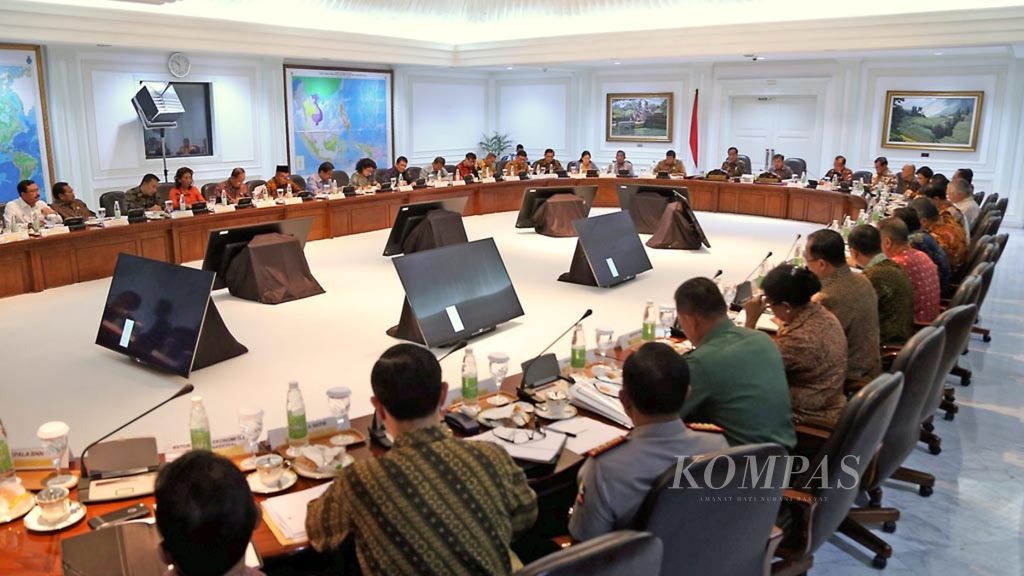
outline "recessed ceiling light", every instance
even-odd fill
[[[938,56],[942,56],[943,54],[943,52],[935,52],[935,55]]]
[[[507,65],[506,70],[512,70],[515,68],[512,66],[508,66]]]
[[[614,65],[621,65],[621,62],[620,61],[616,61],[615,60]]]

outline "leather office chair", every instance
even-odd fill
[[[853,181],[859,181],[869,186],[872,178],[872,172],[860,170],[853,172]]]
[[[981,277],[972,273],[963,279],[946,308],[947,310],[961,306],[971,305],[975,306],[975,323],[977,319],[977,304],[981,288]],[[953,420],[958,410],[956,403],[955,387],[947,384],[944,389],[942,402],[940,406],[946,413],[944,417],[947,420]],[[955,363],[950,371],[950,375],[959,377],[961,386],[967,386],[971,384],[972,371]],[[968,353],[968,346],[966,341],[959,354],[961,355]]]
[[[783,164],[790,168],[794,175],[798,177],[806,171],[806,161],[801,158],[796,157],[792,158],[786,158]]]
[[[1008,233],[1001,233],[997,234],[993,240],[997,248],[997,252],[996,257],[997,261],[1001,257],[1008,241]]]
[[[261,179],[254,179],[246,182],[246,184],[250,193],[257,187],[266,185],[266,181]]]
[[[407,176],[414,181],[418,180],[419,178],[423,177],[423,169],[420,167],[412,167],[407,169]],[[452,171],[448,170],[449,174]]]
[[[974,303],[949,308],[933,321],[931,325],[935,327],[942,327],[945,331],[945,341],[936,374],[934,389],[931,397],[927,400],[921,415],[922,429],[919,440],[928,445],[930,453],[937,455],[941,453],[941,439],[934,431],[934,414],[941,406],[946,411],[946,420],[952,420],[952,415],[959,411],[954,402],[952,406],[947,405],[949,398],[946,393],[945,381],[955,367],[969,339],[977,314],[977,307]]]
[[[971,226],[971,236],[972,238],[979,234],[982,222],[989,213],[996,208],[996,203],[999,197],[998,193],[994,193],[985,197],[983,202],[980,204],[979,213],[977,217]]]
[[[674,464],[658,478],[634,519],[633,528],[650,532],[660,538],[664,545],[660,575],[678,574],[684,565],[687,573],[707,575],[763,575],[769,572],[774,551],[782,536],[781,530],[773,531],[784,487],[788,451],[778,444],[759,444],[735,447],[696,457],[687,470],[700,486],[689,486],[684,479],[680,488],[674,487],[677,470]],[[768,470],[768,475],[750,487],[747,467],[752,465],[756,471]]]
[[[978,317],[976,325],[972,329],[972,333],[981,335],[983,342],[987,343],[991,341],[991,330],[980,325],[981,320],[980,313],[987,295],[994,273],[995,266],[997,262],[995,258],[998,254],[998,248],[993,244],[989,244],[993,259],[987,262],[983,262],[976,267],[975,271],[981,278],[980,289],[977,300],[978,312]]]
[[[902,464],[915,448],[920,436],[922,411],[932,393],[939,393],[935,388],[937,367],[945,342],[945,329],[928,326],[921,329],[909,339],[889,369],[890,374],[902,373],[904,377],[902,390],[893,415],[884,435],[881,446],[868,473],[861,478],[861,488],[867,491],[870,500],[867,507],[852,509],[839,529],[841,533],[875,553],[873,565],[881,569],[892,555],[892,547],[865,527],[865,523],[882,523],[884,532],[893,532],[900,517],[898,508],[881,508],[882,483],[890,479],[916,483],[922,496],[928,496],[932,493],[935,481],[934,476],[902,468]]]
[[[296,188],[300,191],[306,190],[306,183],[305,179],[301,176],[297,174],[291,174],[290,179]]]
[[[208,202],[216,196],[216,189],[219,185],[219,183],[207,183],[201,187],[201,192],[203,196]]]
[[[985,192],[983,191],[978,191],[973,194],[973,198],[976,204],[980,206],[983,202],[985,197]]]
[[[661,565],[663,548],[661,540],[650,533],[622,530],[609,533],[550,554],[531,563],[515,573],[515,576],[573,576],[583,574],[591,576],[616,576],[626,574],[640,576],[658,576]]]
[[[160,183],[157,187],[157,191],[156,196],[159,202],[162,204],[170,199],[170,192],[174,185],[173,183]]]
[[[1004,214],[1000,211],[994,209],[989,211],[986,215],[981,218],[977,232],[978,234],[985,235],[995,236],[998,232]]]
[[[115,202],[120,204],[122,210],[122,214],[127,215],[126,194],[122,191],[110,191],[104,193],[100,196],[99,203],[102,208],[104,208],[108,217],[112,217],[115,212]]]
[[[568,162],[565,166],[565,170],[568,172],[572,172],[574,167],[576,167],[579,165],[579,161],[575,160]]]
[[[809,440],[819,445],[808,469],[815,472],[820,466],[827,474],[827,481],[808,482],[806,477],[797,478],[785,493],[784,505],[790,514],[791,521],[784,539],[776,554],[783,559],[772,565],[772,575],[787,576],[807,573],[813,563],[813,553],[830,538],[837,529],[846,523],[850,508],[861,491],[857,479],[861,478],[878,450],[884,433],[890,424],[902,387],[902,373],[881,375],[858,391],[847,403],[837,423],[828,429],[798,424],[797,432],[802,444]],[[841,462],[854,463],[846,469],[840,467]],[[856,475],[852,482],[847,469]]]
[[[1004,214],[1006,214],[1008,206],[1008,202],[1009,198],[1004,196],[1003,198],[999,198],[995,205],[995,209],[998,210]]]
[[[741,174],[752,174],[751,161],[748,155],[737,155],[738,160],[741,162]]]
[[[333,174],[332,178],[339,188],[349,185],[350,181],[350,177],[345,171],[341,170],[335,170]]]
[[[456,173],[457,169],[455,165],[447,164],[444,167],[445,171],[450,174]]]
[[[503,158],[496,163],[496,174],[503,174],[506,164],[510,161],[506,158]]]

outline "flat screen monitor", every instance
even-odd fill
[[[573,224],[578,234],[578,246],[583,251],[597,287],[610,287],[635,278],[638,274],[653,269],[647,253],[628,212],[620,211],[590,218],[575,220]]]
[[[493,238],[487,238],[473,242],[454,244],[435,249],[397,257],[392,260],[404,288],[408,302],[415,316],[425,344],[429,347],[441,346],[469,338],[493,329],[498,325],[523,315],[521,304]]]
[[[209,234],[206,250],[202,266],[203,270],[214,272],[216,276],[213,287],[214,290],[226,288],[225,274],[231,262],[252,239],[261,234],[276,233],[290,235],[298,239],[303,248],[307,240],[313,218],[307,217],[251,225],[211,230]]]
[[[689,199],[688,191],[686,187],[677,186],[657,185],[638,184],[636,185],[620,185],[617,190],[619,205],[621,210],[626,211],[630,210],[633,198],[640,193],[654,193],[662,196],[670,200],[674,200],[680,196]]]
[[[550,198],[558,194],[573,194],[582,199],[585,206],[585,214],[589,215],[590,209],[592,208],[597,191],[597,186],[583,186],[535,188],[527,189],[524,194],[517,219],[515,228],[535,228],[534,214],[539,207]]]
[[[391,229],[383,254],[385,256],[393,256],[403,253],[403,244],[413,229],[423,221],[429,212],[440,209],[462,214],[468,200],[468,196],[408,204],[401,206]]]
[[[175,265],[122,253],[118,259],[105,304],[96,340],[96,344],[164,370],[186,377],[192,370],[210,299],[214,276],[213,272]]]

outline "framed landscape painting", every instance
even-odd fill
[[[957,151],[976,151],[984,92],[953,92],[887,91],[886,96],[886,109],[883,130],[882,146],[890,148]]]
[[[606,110],[606,141],[641,142],[672,142],[673,93],[651,93],[647,94],[627,93],[608,93],[607,97]]]

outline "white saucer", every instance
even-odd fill
[[[614,382],[602,379],[595,379],[593,382],[595,387],[603,394],[612,397],[618,398],[622,387],[621,381],[619,382]]]
[[[604,364],[599,364],[591,367],[591,371],[595,378],[608,382],[621,385],[622,379],[622,373],[621,369],[617,369]]]
[[[317,480],[330,479],[336,477],[340,472],[340,470],[334,472],[326,473],[306,470],[300,466],[295,465],[293,469],[298,475],[304,478]],[[347,467],[355,462],[355,460],[350,454],[346,454],[342,462],[342,468]]]
[[[565,408],[561,415],[557,416],[554,416],[548,413],[546,403],[537,405],[535,413],[538,417],[549,420],[563,420],[572,418],[578,415],[578,411],[575,406],[569,405]]]
[[[278,486],[267,486],[260,481],[258,472],[247,475],[247,480],[250,488],[253,493],[264,494],[272,494],[286,490],[292,487],[297,481],[298,477],[295,471],[289,469],[285,469],[280,479]]]
[[[30,493],[26,492],[25,497],[19,500],[19,505],[8,511],[7,515],[3,516],[0,516],[0,524],[4,524],[18,519],[25,515],[35,507],[35,497]]]
[[[72,526],[84,518],[86,514],[86,507],[78,501],[72,501],[69,515],[59,522],[54,524],[49,524],[41,519],[41,509],[36,505],[24,519],[24,525],[28,530],[38,532],[54,532]]]

